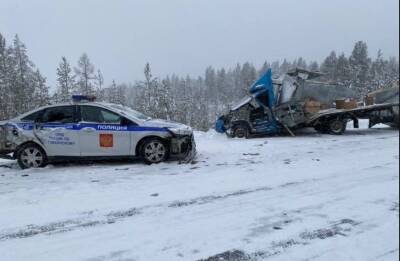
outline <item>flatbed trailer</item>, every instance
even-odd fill
[[[391,126],[398,127],[399,121],[398,114],[399,103],[384,103],[382,104],[377,104],[359,107],[351,109],[340,109],[332,108],[319,111],[308,118],[305,124],[306,126],[313,127],[318,131],[325,133],[342,134],[345,130],[348,121],[353,121],[354,128],[359,128],[358,119],[369,119],[369,128],[380,123],[387,124]]]

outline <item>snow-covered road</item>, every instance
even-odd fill
[[[182,165],[172,162],[149,166],[139,163],[107,163],[87,165],[78,164],[50,166],[44,169],[20,171],[12,161],[0,160],[0,260],[16,260],[200,260],[397,260],[399,255],[399,131],[381,126],[371,129],[348,130],[344,136],[321,135],[314,133],[299,133],[297,137],[274,137],[243,140],[233,139],[212,132],[196,134],[199,155],[195,164]]]

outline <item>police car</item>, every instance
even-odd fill
[[[0,157],[16,158],[21,168],[44,167],[48,162],[72,160],[99,160],[111,158],[124,158],[139,157],[149,164],[162,162],[170,158],[175,158],[181,160],[189,161],[195,156],[195,144],[192,129],[185,125],[175,122],[150,118],[128,107],[120,105],[93,101],[93,97],[83,96],[74,96],[71,103],[53,105],[42,107],[5,122],[0,122]]]

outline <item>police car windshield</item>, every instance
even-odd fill
[[[142,120],[150,120],[151,118],[141,113],[126,106],[113,104],[110,106],[118,110],[127,115]]]

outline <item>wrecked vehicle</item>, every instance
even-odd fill
[[[399,88],[399,84],[397,81],[397,84],[391,87],[387,88],[383,88],[369,93],[366,98],[367,102],[367,105],[375,104],[392,103],[399,103],[399,95],[400,97]],[[399,116],[399,106],[397,106],[393,108],[395,116],[396,115],[397,115],[392,122],[386,123],[391,126],[399,128],[400,124],[398,114]],[[370,125],[376,124],[374,122],[374,118],[370,119]],[[379,121],[379,117],[377,120]]]
[[[44,167],[47,163],[57,161],[84,160],[101,160],[113,158],[120,159],[124,158],[139,157],[149,164],[162,162],[169,158],[190,161],[195,155],[195,143],[192,130],[190,127],[174,122],[149,118],[141,113],[124,106],[115,104],[96,102],[86,96],[74,96],[71,103],[46,106],[24,114],[11,120],[0,122],[0,157],[17,159],[20,168]]]
[[[340,134],[344,133],[348,121],[353,121],[354,127],[358,129],[358,119],[370,119],[370,127],[379,123],[391,124],[399,119],[398,109],[399,103],[386,103],[361,106],[356,102],[356,93],[347,87],[314,80],[324,74],[318,72],[314,72],[296,68],[279,79],[272,80],[272,73],[270,69],[250,87],[249,95],[236,104],[228,113],[219,117],[215,124],[216,132],[225,133],[230,137],[236,137],[240,138],[258,135],[273,135],[287,133],[294,136],[293,130],[306,127],[312,127],[321,133]]]

